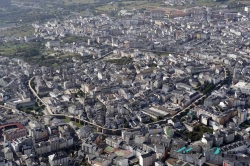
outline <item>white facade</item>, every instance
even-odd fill
[[[118,148],[120,143],[122,142],[122,139],[118,138],[108,138],[110,137],[106,138],[106,140],[105,140],[107,144],[114,148]]]
[[[47,48],[60,47],[60,41],[50,41],[45,44],[45,45]]]
[[[144,141],[145,143],[145,137],[141,135],[136,135],[134,140],[136,144],[142,145],[143,143]]]
[[[250,6],[246,6],[244,10],[245,11],[249,13],[250,11]]]
[[[241,109],[243,110],[238,110],[239,123],[241,124],[242,123],[246,121],[247,119],[247,115],[248,113],[246,109]]]
[[[60,165],[64,166],[68,166],[68,164],[69,158],[65,152],[64,153],[62,152],[58,152],[60,153],[53,154],[49,156],[48,155],[50,165],[52,166],[56,166]]]
[[[4,155],[5,159],[9,160],[13,160],[13,153],[9,147],[5,147],[4,150]]]
[[[31,136],[36,140],[43,139],[47,137],[48,135],[48,131],[46,129],[40,128],[36,128],[34,129],[30,129],[29,131]]]
[[[246,82],[241,81],[239,82],[235,85],[235,88],[239,89],[238,88],[242,91],[241,92],[249,95],[250,93],[250,84]]]
[[[148,154],[150,153],[142,155],[139,157],[139,162],[140,166],[150,166],[154,165],[154,164],[156,160],[156,154]]]
[[[128,163],[128,159],[120,159],[117,163],[118,166],[128,166],[129,164]]]

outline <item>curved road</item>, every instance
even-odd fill
[[[33,94],[42,104],[46,106],[46,109],[44,113],[46,114],[44,115],[52,115],[53,114],[48,104],[45,103],[38,95],[32,87],[31,85],[31,81],[36,77],[32,77],[29,81],[28,85],[29,87],[29,88]]]
[[[85,123],[87,123],[94,126],[98,128],[109,130],[116,131],[126,130],[126,129],[130,130],[131,128],[126,128],[112,129],[108,129],[88,121],[83,119],[78,118],[80,117],[67,115],[61,114],[53,114],[48,104],[47,104],[39,97],[35,91],[31,86],[31,81],[36,77],[32,77],[29,81],[29,87],[34,96],[39,100],[45,105],[47,110],[46,115],[57,116],[65,116],[70,118],[74,118],[78,120],[83,121]],[[205,97],[207,97],[207,94],[204,94],[197,99],[191,103],[185,108],[181,111],[179,112],[175,115],[170,118],[175,118],[176,116],[181,114],[181,113],[186,111],[188,109],[195,103],[200,100],[201,100]],[[165,122],[169,119],[163,119],[165,120],[160,120],[156,122],[154,122],[147,124],[146,125],[162,123],[163,122]],[[224,79],[226,79],[228,77],[226,73],[226,68],[224,67],[225,74]],[[133,129],[140,128],[140,126],[135,127],[137,128],[132,128]]]

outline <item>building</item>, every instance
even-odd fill
[[[105,140],[108,145],[114,148],[118,148],[120,143],[123,141],[121,140],[123,139],[114,137],[110,138],[112,137],[107,137],[106,140]]]
[[[244,10],[248,13],[250,13],[250,6],[246,6]]]
[[[127,158],[119,157],[115,157],[113,160],[113,164],[114,164],[118,166],[129,166],[128,159]]]
[[[156,160],[156,153],[152,151],[152,152],[145,154],[141,155],[139,158],[139,162],[140,166],[150,166],[154,165],[154,164]]]
[[[242,93],[244,93],[248,95],[250,94],[250,83],[245,82],[243,81],[239,81],[238,83],[233,86],[237,89],[240,89]]]
[[[47,48],[60,47],[60,41],[48,41],[45,45]]]
[[[175,130],[172,126],[165,126],[163,130],[166,135],[171,138],[174,136]]]
[[[90,159],[89,157],[89,163],[91,163],[91,165],[100,166],[107,166],[111,165],[111,160],[104,158],[99,157],[95,157]]]
[[[9,160],[13,160],[14,156],[13,158],[13,153],[10,147],[5,147],[4,150],[4,155],[5,159]]]
[[[168,124],[174,125],[172,126],[175,128],[176,128],[180,126],[181,125],[180,121],[176,118],[172,119],[170,119],[168,120]]]
[[[58,165],[64,166],[68,166],[69,158],[66,152],[62,151],[58,152],[57,152],[49,156],[48,155],[50,165],[53,166],[60,166]]]
[[[51,146],[50,142],[42,142],[35,144],[35,150],[38,155],[41,155],[51,152]]]
[[[9,141],[17,138],[26,136],[27,134],[27,130],[25,128],[21,129],[17,128],[19,129],[14,129],[8,130],[3,132],[4,141]]]
[[[237,124],[240,124],[246,121],[247,120],[247,116],[248,112],[246,109],[238,109],[238,113],[239,123]]]
[[[48,136],[48,130],[44,128],[34,128],[29,130],[30,134],[35,140],[36,141],[40,141],[46,139]]]
[[[12,166],[12,161],[10,161],[1,156],[0,157],[0,166]]]
[[[10,146],[11,144],[11,149],[16,152],[20,152],[22,149],[21,150],[22,146],[27,145],[32,146],[33,144],[33,140],[31,136],[24,136],[26,137],[22,137],[12,140]]]

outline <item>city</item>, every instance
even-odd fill
[[[44,19],[35,19],[9,22],[0,26],[0,166],[24,165],[29,166],[75,166],[79,165],[110,166],[128,166],[132,165],[143,166],[214,166],[218,165],[229,166],[245,166],[250,165],[250,11],[250,4],[238,1],[223,2],[211,1],[201,4],[201,0],[186,0],[112,1],[63,1],[59,0],[45,4],[31,0],[21,4],[16,0],[8,1],[0,0],[0,21],[4,12],[15,9],[19,12],[39,12],[44,14]],[[58,6],[57,12],[61,11],[60,16],[47,17],[46,13],[56,6]],[[75,4],[81,6],[83,11],[71,11]]]

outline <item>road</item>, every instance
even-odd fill
[[[44,9],[38,6],[28,6],[18,3],[13,3],[10,5],[16,6],[22,8],[20,7],[27,8],[40,9]]]
[[[103,56],[99,58],[95,59],[90,62],[93,62],[98,61],[112,54],[114,52],[112,51],[109,52]]]
[[[200,97],[197,99],[184,109],[176,114],[177,115],[175,115],[171,118],[175,118],[178,114],[179,115],[183,112],[185,112],[188,108],[189,110],[191,106],[197,102],[203,99],[203,98],[208,96],[209,95],[205,94],[204,95]],[[227,69],[224,67],[223,67],[225,75],[224,76],[224,80],[228,78]],[[219,87],[221,85],[220,83],[219,86],[217,84],[215,88]]]
[[[172,119],[179,115],[183,112],[187,111],[188,108],[189,110],[191,106],[195,103],[199,101],[205,97],[207,97],[206,93],[205,95],[203,95],[191,103],[185,108],[184,109],[173,116],[172,115]]]
[[[44,113],[46,115],[52,115],[53,114],[48,104],[43,101],[38,95],[32,87],[31,84],[32,80],[36,77],[32,77],[29,81],[28,85],[29,87],[29,88],[33,94],[42,104],[46,106],[46,110],[45,108]]]
[[[67,115],[61,114],[53,114],[48,104],[45,103],[38,95],[32,87],[31,84],[32,80],[36,77],[32,77],[29,81],[29,87],[34,96],[43,104],[46,106],[45,115],[60,116],[67,116],[69,118],[74,118],[81,121],[102,129],[108,129],[103,127],[83,119],[80,119],[79,117]],[[189,110],[191,106],[197,102],[201,100],[203,100],[204,97],[207,97],[208,94],[205,94],[203,95],[191,103],[185,108],[183,110],[179,112],[175,115],[170,118],[174,118],[179,115],[183,112],[187,111],[188,108]],[[160,120],[156,122],[153,122],[146,125],[154,124],[158,124],[164,122],[166,122],[167,119],[163,119],[165,120]],[[129,128],[121,128],[117,129],[110,129],[108,130],[119,131],[127,129],[131,129]],[[226,70],[226,69],[224,66],[225,76],[224,74],[224,78],[225,80],[228,76]],[[107,56],[111,54],[112,53],[109,53],[104,56]],[[104,57],[97,59],[98,60],[102,59]],[[218,86],[219,85],[215,86],[218,87]]]
[[[1,105],[0,106],[2,108],[9,109],[13,109],[12,108]]]

